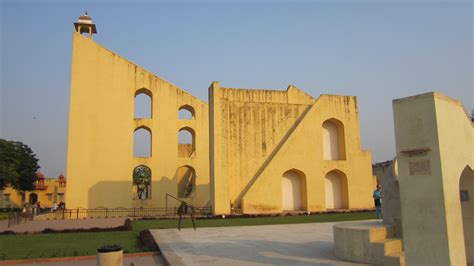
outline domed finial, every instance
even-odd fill
[[[96,26],[93,22],[87,11],[85,11],[85,15],[80,16],[78,20],[74,24],[76,31],[77,32],[81,34],[84,33],[89,33],[89,37],[92,38],[92,34],[96,34],[97,33]]]

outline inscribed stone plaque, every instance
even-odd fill
[[[431,174],[430,167],[430,161],[428,160],[425,160],[421,161],[415,161],[409,162],[409,169],[410,175],[429,175]]]

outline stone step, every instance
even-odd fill
[[[402,251],[400,252],[392,253],[385,256],[385,258],[383,262],[383,265],[392,266],[405,266],[405,259],[404,252]]]
[[[369,241],[372,242],[389,238],[394,236],[394,232],[392,227],[388,226],[382,226],[378,227],[373,227],[369,229]]]
[[[386,238],[388,239],[384,239],[371,242],[371,254],[376,257],[383,257],[389,254],[392,254],[400,252],[403,250],[402,244],[402,240],[398,238]]]
[[[393,227],[386,225],[381,221],[373,221],[339,223],[334,226],[334,235],[336,251],[336,256],[343,259],[351,261],[360,262],[378,265],[404,265],[404,257],[387,257],[388,254],[396,254],[402,252],[403,248],[402,240],[398,238],[394,238],[394,232]]]

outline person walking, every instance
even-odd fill
[[[373,193],[374,202],[376,213],[376,219],[382,219],[382,196],[381,185],[379,184],[376,189]]]
[[[23,206],[22,212],[22,216],[25,217],[27,216],[27,204],[26,202]]]

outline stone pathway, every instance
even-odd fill
[[[7,231],[12,231],[17,233],[34,232],[40,232],[45,229],[49,228],[57,230],[72,229],[87,229],[96,227],[99,228],[104,228],[117,227],[125,224],[124,223],[126,218],[98,218],[94,219],[80,219],[76,220],[72,219],[68,220],[56,220],[36,221],[32,221],[11,226],[7,228],[7,224],[0,224],[0,232]]]
[[[200,228],[196,231],[192,229],[184,229],[180,232],[176,229],[156,230],[151,231],[165,258],[172,265],[319,265],[323,266],[332,265],[350,266],[363,264],[341,261],[334,255],[333,230],[334,223],[314,223],[312,224],[299,224],[231,227]]]

